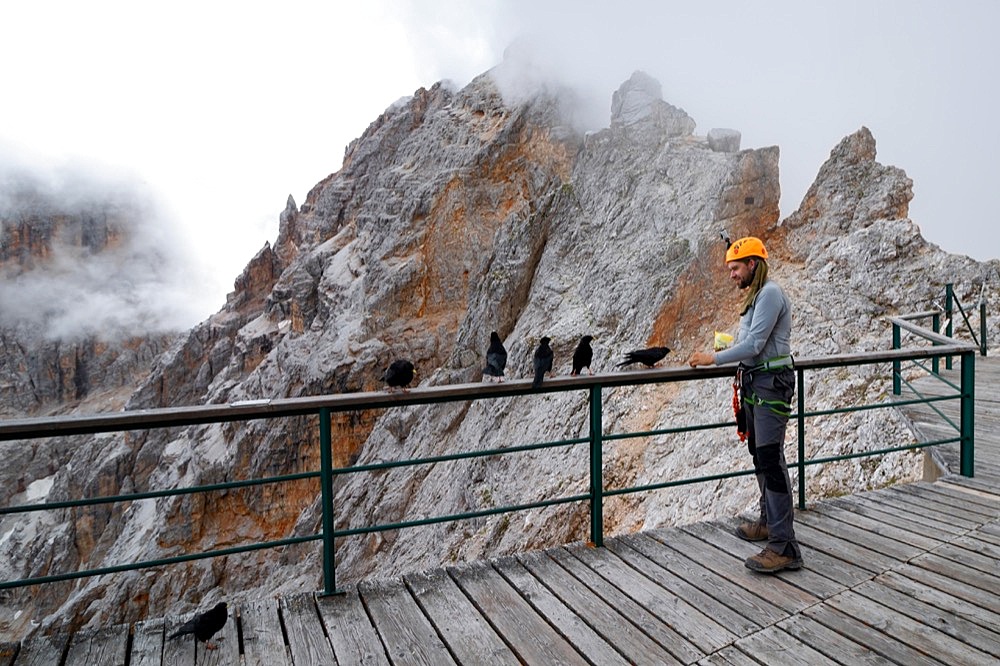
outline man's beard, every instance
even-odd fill
[[[752,272],[748,277],[741,279],[739,283],[739,287],[741,290],[746,289],[750,287],[753,281],[755,275]]]

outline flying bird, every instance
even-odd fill
[[[537,389],[542,383],[545,372],[551,372],[553,361],[553,352],[549,346],[550,341],[550,337],[542,337],[538,347],[534,353],[533,360],[534,377],[532,387]]]
[[[489,378],[492,383],[496,377],[496,381],[502,382],[507,361],[507,353],[497,332],[493,331],[490,335],[490,344],[487,351],[486,358],[486,367],[484,370],[484,376]]]
[[[588,368],[588,373],[592,375],[591,363],[593,356],[593,351],[590,344],[593,339],[591,335],[584,335],[581,338],[573,354],[573,367],[571,375],[579,375],[584,367]]]
[[[170,635],[169,640],[187,634],[194,634],[197,640],[206,643],[206,649],[211,650],[217,649],[217,646],[210,642],[211,637],[224,627],[228,616],[226,602],[220,602],[211,609],[195,616],[180,626],[176,632]]]
[[[669,353],[670,349],[667,347],[652,347],[640,350],[634,350],[629,352],[624,355],[625,360],[615,366],[621,367],[636,363],[640,363],[648,367],[653,367]]]
[[[386,370],[383,376],[383,380],[387,385],[387,390],[391,392],[396,388],[400,388],[405,392],[407,387],[412,381],[414,377],[414,366],[409,360],[394,360]]]

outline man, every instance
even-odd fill
[[[802,567],[801,551],[795,538],[793,526],[794,512],[790,481],[784,454],[784,438],[795,386],[795,375],[790,351],[791,305],[780,286],[768,279],[767,250],[757,237],[744,237],[731,244],[726,253],[726,264],[731,280],[747,293],[742,308],[739,334],[733,347],[715,353],[696,352],[688,360],[690,367],[738,362],[737,381],[741,394],[741,408],[746,419],[747,441],[761,493],[759,521],[739,524],[736,534],[747,541],[768,541],[767,546],[758,554],[746,559],[745,566],[753,571],[769,573]]]

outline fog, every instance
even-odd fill
[[[2,225],[0,256],[0,307],[3,328],[47,339],[70,340],[91,336],[109,340],[143,334],[186,330],[204,316],[195,294],[204,282],[173,222],[165,219],[152,194],[126,173],[108,171],[81,162],[51,167],[14,161],[0,162],[0,221]]]

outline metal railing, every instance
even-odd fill
[[[0,516],[222,490],[312,479],[319,480],[323,524],[319,533],[163,558],[2,582],[0,590],[166,565],[317,541],[323,542],[324,593],[336,593],[335,539],[358,535],[572,503],[589,503],[591,542],[604,545],[603,506],[604,498],[753,474],[747,470],[619,488],[606,488],[603,479],[605,443],[630,438],[657,436],[736,426],[733,420],[641,432],[604,433],[602,397],[606,388],[732,378],[734,367],[694,368],[678,367],[571,377],[553,378],[534,390],[529,380],[515,380],[497,384],[466,384],[417,388],[405,393],[364,393],[242,402],[233,404],[142,410],[102,415],[28,419],[0,422],[0,441],[161,428],[313,415],[319,420],[320,469],[294,474],[213,484],[0,508]],[[798,424],[798,459],[789,466],[798,469],[799,507],[805,508],[805,466],[958,442],[962,450],[962,474],[972,476],[974,346],[930,333],[935,346],[796,359],[798,410],[792,417]],[[587,445],[589,480],[587,492],[558,497],[539,498],[514,505],[338,530],[335,526],[334,480],[344,475],[488,456],[501,456],[519,452]],[[333,465],[331,414],[343,412],[574,391],[585,391],[589,400],[587,435],[562,441],[515,445],[484,451],[465,451],[432,457],[339,467]],[[956,437],[837,456],[807,459],[805,451],[806,418],[946,400],[961,400],[961,420]],[[898,364],[960,355],[964,372],[956,394],[807,412],[805,373],[829,368],[891,363],[898,377]],[[928,331],[900,318],[892,323],[902,329]]]
[[[979,314],[980,324],[978,337],[960,301],[955,294],[953,282],[945,285],[946,289],[944,311],[946,326],[945,335],[949,338],[953,338],[954,309],[957,308],[962,317],[966,329],[979,349],[982,357],[987,356],[987,320],[985,290],[986,284],[985,279],[980,293],[979,304]],[[951,358],[946,357],[946,369],[952,369]],[[939,325],[934,328],[935,333],[940,331]]]

